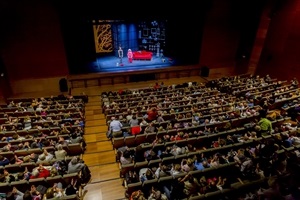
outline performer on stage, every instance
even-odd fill
[[[129,63],[132,63],[133,58],[133,54],[131,49],[128,49],[127,55]]]
[[[123,66],[122,60],[123,56],[123,51],[121,46],[120,45],[118,52],[118,54],[120,61],[119,65],[122,66]]]

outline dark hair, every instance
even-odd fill
[[[264,109],[260,109],[259,112],[260,117],[265,118],[267,115],[267,111]]]
[[[123,153],[123,157],[126,158],[130,158],[131,154],[129,150],[125,150]]]
[[[28,190],[24,193],[23,198],[23,200],[32,200],[32,198],[31,194],[29,190]]]

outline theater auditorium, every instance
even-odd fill
[[[34,0],[1,0],[0,8],[0,200],[52,200],[56,199],[81,200],[234,200],[300,200],[300,132],[298,128],[300,117],[300,93],[299,89],[300,67],[300,0],[203,0],[199,2],[125,2]]]

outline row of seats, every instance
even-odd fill
[[[255,121],[259,119],[258,115],[255,116],[251,116],[244,118],[238,118],[227,120],[222,121],[224,122],[216,123],[211,123],[207,125],[201,125],[184,128],[181,128],[170,130],[159,131],[151,133],[146,133],[129,136],[121,137],[114,137],[112,141],[114,149],[117,149],[123,146],[133,147],[145,143],[152,143],[156,138],[160,138],[164,135],[167,134],[171,136],[175,136],[180,132],[188,133],[192,133],[200,131],[204,131],[205,128],[211,128],[212,131],[216,127],[221,132],[214,134],[208,134],[199,137],[202,138],[220,136],[224,134],[230,133],[234,133],[238,134],[238,131],[245,130],[245,125]],[[272,121],[273,126],[280,126],[284,121],[292,119],[288,117]],[[230,121],[230,127],[226,130],[223,129]],[[195,140],[195,138],[188,138],[188,140]]]
[[[217,191],[200,195],[195,197],[190,197],[189,200],[192,199],[194,200],[199,199],[212,199],[226,195],[227,196],[234,195],[230,193],[234,193],[243,190],[253,191],[254,187],[256,190],[266,183],[269,177],[255,180],[242,180],[244,185],[237,181],[239,177],[239,173],[227,173],[230,172],[237,172],[239,169],[235,162],[228,163],[222,164],[216,167],[212,167],[201,170],[196,170],[185,173],[181,173],[175,176],[167,176],[144,181],[145,182],[140,182],[125,184],[127,195],[130,195],[134,191],[140,190],[144,191],[148,191],[152,186],[156,187],[160,185],[162,186],[167,185],[168,182],[172,182],[179,178],[183,178],[187,174],[189,174],[199,179],[204,176],[207,177],[229,177],[233,180],[237,180],[230,185],[230,188],[226,188],[221,191]],[[225,154],[232,150],[237,150],[243,148],[252,147],[252,144],[256,144],[256,142],[263,141],[268,139],[273,136],[267,137],[261,137],[254,141],[250,141],[246,143],[242,143],[231,145],[225,146],[220,148],[216,148],[193,152],[189,154],[185,155],[180,155],[177,160],[173,158],[167,158],[162,160],[152,160],[134,164],[129,164],[122,169],[128,171],[133,170],[138,172],[140,168],[151,168],[154,166],[158,166],[161,162],[165,164],[172,163],[180,163],[182,159],[192,157],[198,154],[204,153],[205,157],[207,157],[216,153]],[[282,148],[276,152],[276,155],[293,153],[300,150],[300,144],[291,148]],[[256,160],[260,159],[258,156]]]
[[[34,139],[14,140],[0,142],[0,146],[3,147],[9,143],[13,145],[17,145],[20,143],[28,142],[30,143],[40,139],[40,137],[52,140],[57,141],[59,136],[67,139],[70,137],[68,133],[63,134],[62,132],[67,130],[70,131],[74,131],[78,127],[83,127],[82,124],[72,125],[71,123],[63,127],[56,126],[39,129],[35,129],[6,131],[1,132],[4,137],[12,137],[16,133],[21,136],[27,137],[28,135],[34,137]],[[48,187],[52,187],[54,183],[62,182],[64,188],[70,184],[73,179],[75,181],[80,179],[82,173],[78,173],[59,175],[52,177],[31,179],[27,180],[13,181],[9,183],[0,183],[0,191],[7,192],[12,191],[13,187],[14,187],[23,192],[30,189],[32,185],[36,186],[41,185]],[[32,162],[17,164],[12,163],[0,168],[1,171],[7,169],[11,173],[22,173],[26,169],[29,171],[37,167],[41,164],[44,166],[51,166],[61,160],[53,159],[50,161]],[[43,149],[45,149],[52,154],[57,148],[50,146],[49,147],[37,148],[30,148],[22,150],[18,150],[5,152],[1,152],[0,154],[8,159],[13,160],[14,156],[23,157],[32,153],[39,154],[43,153]],[[68,163],[73,156],[79,156],[82,160],[82,155],[84,151],[83,143],[68,143],[67,145],[63,145],[63,149],[67,151],[67,156],[64,160]],[[84,103],[80,103],[81,107],[66,109],[53,109],[48,112],[48,116],[53,116],[62,115],[62,111],[63,113],[81,117],[77,119],[82,120],[80,112],[84,112]],[[24,117],[24,115],[29,115],[34,118],[35,114],[39,114],[39,112],[6,112],[9,110],[2,106],[1,113],[3,117],[9,116],[18,117]],[[72,195],[60,198],[60,199],[79,200],[82,195],[82,187],[79,185],[77,189],[79,190],[77,195]],[[64,100],[59,103],[66,103],[66,105],[70,102],[82,102],[82,97],[77,97],[73,99]],[[19,102],[31,104],[32,99],[12,99],[15,103]],[[58,131],[58,135],[52,135],[49,133],[54,133]],[[42,137],[40,133],[48,135],[47,137]],[[78,118],[73,118],[72,121],[74,121]],[[43,123],[50,123],[48,122],[40,122]],[[13,107],[8,109],[14,109]]]
[[[39,154],[40,154],[44,151],[40,148],[28,148],[30,149],[19,150],[3,152],[0,152],[0,156],[1,155],[8,158],[9,159],[13,158],[15,155],[19,157],[29,155],[32,153]],[[70,143],[67,145],[63,145],[63,149],[67,152],[67,155],[71,156],[75,156],[80,155],[84,152],[84,148],[82,143],[76,143],[72,144]],[[51,146],[49,147],[43,147],[43,149],[45,149],[49,152],[53,152],[55,151],[55,147]]]
[[[4,137],[10,137],[14,135],[16,133],[21,136],[31,135],[35,135],[40,132],[41,132],[48,135],[49,134],[54,131],[58,131],[59,132],[64,129],[62,127],[54,126],[55,127],[50,127],[38,129],[34,128],[26,130],[25,129],[21,130],[7,131],[0,132],[0,134]],[[71,129],[76,129],[77,127],[81,127],[81,125],[65,125],[64,127],[71,131]]]
[[[128,164],[120,164],[120,177],[124,177],[127,172],[131,170],[138,170],[143,167],[149,167],[154,164],[163,163],[180,163],[182,159],[192,158],[197,155],[201,155],[202,153],[206,155],[206,157],[210,157],[216,153],[227,155],[231,150],[236,151],[241,148],[251,147],[265,140],[275,136],[279,133],[272,135],[264,136],[254,139],[248,140],[244,142],[239,142],[232,144],[228,144],[224,146],[215,147],[211,147],[212,142],[217,140],[219,138],[226,138],[226,136],[230,134],[231,136],[236,135],[243,135],[248,131],[245,129],[241,129],[236,131],[233,130],[228,132],[224,132],[207,136],[200,136],[196,138],[190,138],[185,140],[181,140],[172,142],[168,142],[163,144],[157,144],[153,146],[152,144],[146,145],[142,145],[142,152],[151,149],[157,150],[158,149],[164,149],[168,146],[172,146],[174,145],[180,147],[184,147],[190,144],[198,150],[188,152],[175,156],[171,156],[153,160],[140,162],[135,162]],[[277,152],[281,152],[284,150],[290,150],[294,148],[285,148],[284,146],[280,146],[281,150]],[[296,148],[300,147],[300,145],[294,147]]]

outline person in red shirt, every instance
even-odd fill
[[[50,170],[46,169],[43,165],[40,164],[38,168],[32,172],[32,176],[31,174],[30,179],[39,178],[46,178],[50,176]]]
[[[154,86],[154,89],[159,89],[160,87],[160,85],[156,82]]]
[[[155,107],[151,107],[153,108],[148,109],[147,114],[147,121],[150,122],[151,122],[157,119],[158,115],[157,109]]]

